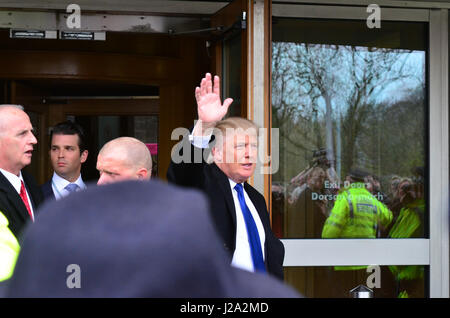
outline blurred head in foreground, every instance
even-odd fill
[[[156,181],[148,182],[126,181],[99,187],[92,187],[57,201],[51,201],[44,205],[35,222],[26,228],[21,250],[14,273],[6,289],[6,297],[243,297],[300,297],[293,289],[266,275],[246,272],[230,266],[209,216],[207,200],[198,191],[182,189]]]

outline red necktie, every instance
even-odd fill
[[[30,206],[28,200],[25,188],[24,183],[25,182],[21,181],[20,197],[21,197],[27,209],[31,219],[33,220],[33,218]]]

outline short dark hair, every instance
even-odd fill
[[[86,150],[86,141],[84,131],[82,127],[78,124],[69,120],[59,123],[52,127],[50,134],[50,146],[51,148],[53,134],[54,135],[78,135],[78,145],[80,149],[80,154],[84,151]]]
[[[369,174],[368,172],[360,168],[352,168],[349,173],[348,175],[355,181],[360,182],[364,182],[365,176],[366,178]]]

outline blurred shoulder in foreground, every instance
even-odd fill
[[[99,187],[92,187],[57,201],[51,201],[43,206],[35,222],[26,228],[21,250],[13,276],[8,283],[6,297],[220,297],[248,297],[252,298],[267,297],[302,297],[288,286],[266,275],[247,272],[230,266],[211,221],[206,198],[199,191],[182,189],[156,181],[145,182],[127,181]],[[74,276],[78,268],[79,277]]]

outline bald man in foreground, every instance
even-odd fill
[[[99,153],[97,160],[97,169],[100,174],[97,184],[99,185],[134,179],[143,180],[148,180],[151,178],[152,164],[152,160],[150,152],[146,145],[137,139],[130,137],[120,137],[110,141],[103,146]]]

